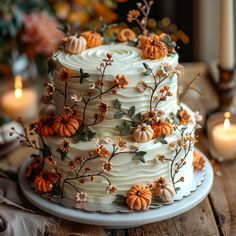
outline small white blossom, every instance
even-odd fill
[[[96,87],[95,83],[89,83],[89,89],[93,90],[93,89],[97,88]]]
[[[75,94],[71,96],[71,99],[75,101],[75,102],[79,102],[82,101],[83,95],[82,94],[80,95]]]
[[[87,200],[87,193],[81,192],[77,192],[76,195],[76,201],[79,202],[86,202]]]
[[[111,137],[99,137],[95,139],[96,146],[103,146],[103,145],[111,143],[112,140]]]
[[[173,75],[174,72],[174,68],[171,64],[164,62],[165,63],[161,63],[160,67],[161,71],[165,76],[169,76]]]

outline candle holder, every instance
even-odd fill
[[[234,68],[232,69],[225,69],[220,66],[218,66],[219,72],[219,82],[217,90],[218,94],[219,104],[219,110],[223,111],[227,111],[232,110],[231,104],[233,103],[234,95],[235,84],[233,79],[234,75]]]
[[[226,118],[225,114],[227,113],[230,115],[229,111],[225,113],[223,112],[218,112],[216,113],[211,115],[211,116],[207,121],[207,133],[209,144],[209,149],[212,157],[217,160],[221,162],[236,159],[236,115],[231,115],[230,119],[226,123]]]

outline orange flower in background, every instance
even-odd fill
[[[61,81],[66,82],[70,80],[72,75],[71,74],[70,70],[66,68],[62,68],[60,71],[60,76],[59,74]]]
[[[104,158],[108,157],[110,154],[109,150],[107,150],[104,146],[100,146],[100,147],[96,149],[96,154],[101,157]]]
[[[131,22],[137,19],[140,15],[140,11],[138,10],[130,10],[127,15],[127,18],[128,22]]]
[[[179,119],[181,124],[186,125],[188,124],[191,118],[191,117],[187,110],[182,110],[180,111],[179,111],[178,115],[178,119]]]
[[[200,171],[204,169],[203,168],[205,167],[206,162],[204,158],[199,152],[195,151],[194,152],[193,165],[195,169]]]
[[[138,211],[148,209],[150,205],[152,197],[152,193],[151,193],[150,189],[144,186],[138,185],[132,186],[128,193],[127,197],[126,202],[130,209]]]
[[[87,47],[90,48],[96,47],[102,44],[103,43],[103,39],[101,35],[99,33],[91,31],[86,31],[81,34],[86,40],[87,42]]]
[[[134,31],[128,28],[121,30],[117,37],[117,38],[120,42],[124,42],[133,41],[136,39],[136,35]]]
[[[21,40],[25,43],[30,46],[30,50],[34,50],[36,54],[41,54],[47,56],[49,56],[62,40],[63,36],[64,36],[62,32],[58,30],[59,24],[56,20],[50,17],[46,14],[43,12],[36,12],[30,15],[24,15],[23,19],[24,29],[24,30],[21,36]],[[31,57],[34,53],[30,51]]]
[[[120,88],[124,89],[126,86],[127,84],[128,86],[128,80],[126,76],[124,75],[117,75],[115,81],[116,85],[117,83],[118,88]]]
[[[54,131],[60,135],[60,136],[65,137],[70,137],[74,135],[76,133],[80,126],[80,121],[75,116],[71,115],[68,113],[63,113],[62,115],[58,116],[55,118],[53,127]]]
[[[36,132],[37,132],[41,135],[45,137],[52,136],[54,135],[54,131],[53,127],[54,121],[54,117],[50,115],[43,115],[45,116],[41,116],[39,122],[38,121],[36,125],[37,129],[36,127]]]
[[[93,5],[93,8],[95,12],[95,14],[99,16],[100,17],[102,17],[105,22],[110,23],[117,20],[118,19],[118,15],[114,12],[107,6],[106,5],[101,3],[98,1],[92,1]]]

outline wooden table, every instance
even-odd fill
[[[75,232],[77,233],[72,235],[94,235],[123,236],[127,235],[132,236],[145,236],[149,235],[172,236],[178,235],[189,236],[191,235],[196,236],[236,235],[236,162],[229,163],[214,163],[215,177],[213,187],[208,197],[200,204],[191,210],[181,215],[171,219],[134,228],[117,230],[107,230],[100,227],[91,227],[84,225],[74,223],[62,222],[62,226],[61,229],[47,229],[54,235],[68,235],[69,232]],[[186,64],[186,78],[190,79],[199,72],[202,73],[202,77],[197,80],[195,84],[205,94],[201,96],[192,91],[188,92],[184,100],[193,110],[199,110],[202,114],[206,114],[207,111],[217,106],[217,102],[216,95],[207,77],[206,73],[207,69],[206,65],[200,63]],[[208,148],[208,144],[206,138],[203,133],[197,146],[209,157]],[[14,155],[12,155],[4,162],[0,162],[0,166],[5,164],[17,163],[13,159]],[[186,79],[179,83],[182,84],[186,83]]]

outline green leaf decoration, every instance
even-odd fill
[[[145,76],[150,75],[152,73],[152,69],[147,69],[145,73]]]
[[[138,160],[144,163],[145,163],[145,160],[144,155],[147,153],[144,151],[138,151],[138,153],[137,151],[133,157],[133,160]]]
[[[116,195],[116,198],[113,202],[113,204],[121,206],[126,206],[126,197],[122,195]]]
[[[118,111],[114,114],[113,118],[116,119],[120,119],[124,116],[124,112],[122,111]]]
[[[175,189],[176,193],[182,188],[178,187],[176,188]]]
[[[134,117],[135,118],[133,118],[135,122],[140,123],[140,122],[142,119],[142,114],[141,113],[137,113]]]
[[[165,139],[166,135],[165,134],[161,134],[163,135],[158,136],[156,140],[156,143],[160,142],[160,143],[164,144],[168,144],[168,143]]]
[[[132,122],[130,121],[125,120],[123,124],[121,125],[117,125],[116,127],[120,132],[120,136],[126,136],[130,134],[131,134],[131,132]]]
[[[181,130],[182,133],[184,133],[184,131],[188,128],[186,127],[182,127]]]
[[[117,99],[115,99],[114,106],[116,109],[120,110],[121,108],[121,102]]]
[[[84,73],[82,68],[80,68],[80,84],[81,84],[85,81],[83,80],[89,77],[89,74],[88,73]]]
[[[61,190],[60,185],[59,183],[53,183],[52,192],[53,195],[55,196],[59,196],[61,194]]]
[[[171,117],[177,125],[178,123],[179,125],[179,120],[177,116],[175,114],[171,113]]]
[[[131,118],[135,113],[135,106],[132,106],[128,111],[128,114]]]
[[[44,143],[43,144],[43,148],[41,150],[43,158],[44,157],[51,156],[51,148],[47,145]]]
[[[143,65],[145,69],[150,69],[149,65],[148,64],[144,62]]]
[[[77,133],[73,138],[73,142],[76,142],[74,143],[81,141],[89,141],[93,139],[96,135],[97,134],[88,127],[85,127],[83,128],[77,132]]]
[[[57,152],[59,152],[61,156],[61,160],[63,161],[68,157],[68,153],[66,152],[61,151],[63,150],[57,149]]]

